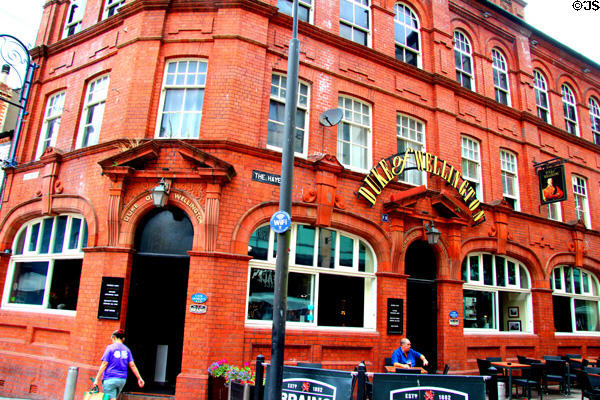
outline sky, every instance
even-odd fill
[[[528,3],[525,9],[525,19],[527,23],[600,65],[600,46],[598,42],[600,34],[600,0],[524,0]],[[0,0],[0,34],[8,34],[16,37],[29,48],[34,45],[42,12],[42,6],[46,0]],[[589,11],[584,8],[591,8]],[[581,8],[577,12],[576,8]]]

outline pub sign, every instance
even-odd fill
[[[563,201],[567,199],[565,179],[564,165],[556,165],[544,168],[538,171],[540,198],[541,204],[543,205],[551,203]]]

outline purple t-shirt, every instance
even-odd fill
[[[132,353],[128,347],[121,343],[114,343],[108,346],[107,346],[101,360],[108,363],[103,375],[103,380],[114,378],[118,378],[127,379],[127,370],[129,362],[133,361]]]

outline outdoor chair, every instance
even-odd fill
[[[567,353],[564,357],[566,357],[568,359],[575,358],[577,359],[582,358],[581,354],[576,354],[570,353],[572,354]]]
[[[526,359],[527,361],[527,356],[517,355],[518,362],[522,364],[527,364]]]
[[[591,374],[583,370],[577,370],[577,379],[581,388],[581,392],[582,394],[581,399],[583,400],[587,397],[591,400],[600,400],[600,375],[595,374]]]
[[[541,358],[543,358],[543,360],[562,360],[561,356],[549,355],[545,355]]]
[[[310,368],[314,368],[318,369],[322,368],[322,364],[321,363],[303,362],[297,362],[297,366],[300,367]]]
[[[502,361],[502,357],[486,357],[486,360],[493,362],[500,362]]]
[[[489,376],[490,378],[485,380],[485,385],[486,391],[488,395],[489,400],[497,400],[498,396],[498,383],[499,379],[505,381],[504,377],[500,375],[498,370],[492,366],[490,361],[485,359],[477,359],[477,363],[479,372],[479,375],[485,376]]]
[[[558,383],[560,386],[560,390],[563,394],[567,392],[567,363],[563,360],[546,360],[545,387],[548,392],[548,383]]]
[[[584,371],[589,373],[594,374],[600,375],[600,368],[598,367],[593,367],[587,366],[583,368]]]
[[[525,391],[527,391],[527,398],[531,399],[531,387],[535,388],[541,400],[543,397],[543,385],[544,365],[540,363],[533,363],[529,369],[523,371],[522,376],[517,378],[513,378],[512,383],[517,386],[517,397],[519,396],[518,392],[518,388],[521,387],[523,388],[523,395],[525,395]]]
[[[384,365],[387,366],[392,366],[393,364],[392,359],[391,357],[388,357],[384,358]]]
[[[450,368],[449,364],[445,364],[443,371],[442,375],[443,373],[443,375],[447,375]]]

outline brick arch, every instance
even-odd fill
[[[505,255],[523,263],[527,269],[532,279],[532,287],[547,287],[546,271],[537,254],[525,245],[513,243],[507,243]],[[467,255],[474,252],[487,252],[497,254],[497,238],[486,238],[480,237],[478,238],[468,239],[461,244],[461,256],[458,264],[459,266],[455,272],[455,279],[461,279],[461,272],[462,262]]]
[[[412,0],[389,0],[389,9],[393,12],[395,4],[403,4],[409,7],[416,15],[419,21],[419,27],[421,31],[425,27],[432,27],[432,17],[430,12],[428,8],[424,8],[421,2],[416,1]],[[423,43],[421,43],[421,47],[423,47]]]
[[[155,208],[151,200],[146,199],[151,196],[150,191],[143,191],[133,198],[123,209],[119,216],[120,223],[119,232],[119,246],[130,248],[134,247],[135,234],[141,220],[146,214]],[[189,199],[194,199],[194,196],[178,190],[172,190],[168,200],[168,205],[177,207],[188,217],[194,230],[192,251],[203,251],[205,242],[205,223],[199,224],[195,216],[190,214],[188,205],[177,199],[172,195],[175,191],[183,194]],[[124,219],[129,211],[134,205],[138,205],[134,214],[126,221]],[[196,205],[202,214],[202,221],[205,221],[205,212],[200,205]]]
[[[561,90],[561,86],[565,83],[572,90],[576,100],[576,104],[582,104],[582,93],[580,88],[576,81],[572,79],[570,75],[566,73],[560,73],[556,80],[556,91],[560,96]],[[578,118],[580,117],[578,114]]]
[[[0,238],[0,243],[1,249],[11,248],[14,237],[23,224],[27,221],[47,215],[42,213],[42,198],[36,198],[19,204],[8,211],[1,223]],[[52,212],[55,214],[72,213],[81,215],[85,218],[88,229],[88,247],[93,247],[97,246],[98,236],[98,219],[97,214],[91,203],[86,199],[82,197],[74,195],[54,195],[52,201]]]
[[[533,70],[537,70],[541,72],[544,77],[545,77],[547,86],[547,92],[553,91],[557,91],[557,88],[554,86],[556,82],[550,69],[546,63],[541,60],[533,60],[532,79],[533,82]]]
[[[552,255],[547,261],[545,267],[546,274],[549,276],[553,269],[558,266],[563,265],[575,265],[576,261],[575,253],[571,252],[563,252]],[[588,256],[584,256],[583,264],[583,268],[593,272],[597,274],[600,280],[600,260]]]
[[[469,40],[472,48],[472,56],[475,57],[475,54],[481,53],[482,45],[479,40],[479,37],[475,33],[471,27],[466,21],[461,18],[456,18],[449,21],[452,27],[452,31],[451,36],[453,41],[454,32],[458,30],[465,34]],[[453,44],[453,50],[454,48],[454,42]]]
[[[594,87],[589,87],[584,90],[583,98],[583,102],[586,107],[589,108],[589,100],[592,96],[593,97],[598,105],[599,107],[600,105],[600,90]]]
[[[450,276],[451,264],[447,247],[447,245],[442,237],[441,237],[436,245],[429,245],[434,253],[436,260],[437,273],[436,274],[437,278],[442,277]],[[423,239],[423,228],[419,226],[412,228],[405,232],[402,244],[402,252],[397,255],[403,259],[401,264],[403,267],[402,271],[394,271],[404,274],[405,272],[405,267],[404,258],[406,254],[406,251],[411,244],[418,240]]]
[[[514,51],[510,51],[507,46],[505,42],[496,37],[490,37],[485,43],[485,56],[491,60],[491,53],[493,48],[499,51],[505,59],[507,66],[507,73],[510,74],[510,72],[516,69],[515,67],[517,63],[514,57]]]
[[[334,210],[329,227],[357,235],[370,244],[377,258],[378,271],[389,270],[391,241],[384,231],[378,226],[367,219],[356,214]],[[256,228],[268,222],[273,214],[280,209],[277,202],[266,202],[254,206],[241,216],[233,231],[230,251],[235,254],[247,254],[249,239]],[[315,205],[298,203],[292,205],[292,221],[296,223],[304,223],[315,224],[317,213]]]

